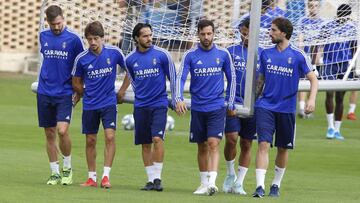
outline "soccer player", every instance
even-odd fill
[[[256,135],[255,117],[247,118],[240,118],[236,116],[226,116],[225,135],[226,141],[224,151],[227,169],[227,175],[223,184],[223,191],[227,193],[234,193],[244,195],[246,194],[243,187],[243,182],[251,161],[251,152],[252,140],[256,139]],[[241,35],[242,42],[237,45],[231,46],[227,48],[232,58],[236,72],[236,92],[235,103],[243,104],[245,89],[246,65],[248,49],[248,40],[250,19],[246,18],[239,26]],[[239,158],[237,178],[234,170],[236,153],[236,148],[238,137],[240,135],[240,146],[241,152]],[[231,93],[228,85],[227,92],[227,96]],[[259,47],[259,54],[262,49]]]
[[[78,95],[83,96],[82,131],[83,134],[86,134],[86,154],[88,169],[88,180],[80,186],[90,187],[97,187],[96,164],[96,144],[100,121],[101,121],[104,129],[105,138],[104,163],[101,187],[106,188],[112,188],[109,179],[116,148],[115,141],[115,133],[117,121],[117,99],[115,91],[115,84],[117,65],[124,68],[124,57],[120,49],[116,47],[104,44],[104,29],[100,22],[96,21],[88,24],[85,29],[85,37],[90,47],[77,56],[72,73],[73,86]],[[75,99],[75,104],[79,100]]]
[[[301,50],[295,47],[289,43],[293,30],[293,26],[288,19],[279,17],[273,20],[270,32],[271,39],[275,46],[263,50],[260,56],[260,67],[256,90],[257,102],[255,106],[256,125],[256,129],[258,136],[258,148],[256,158],[256,190],[253,194],[253,197],[263,197],[265,194],[265,176],[269,160],[269,149],[273,142],[273,135],[275,132],[275,145],[277,148],[277,153],[275,161],[275,175],[271,186],[269,195],[273,197],[279,197],[279,192],[280,184],[283,177],[288,160],[288,150],[294,148],[295,140],[295,126],[296,98],[300,76],[306,75],[309,80],[311,85],[309,99],[304,113],[310,113],[314,111],[318,84],[317,79],[307,55]]]
[[[356,41],[346,40],[348,41],[332,42],[324,45],[323,50],[324,54],[323,55],[324,67],[323,78],[329,80],[342,79],[353,56],[356,50]],[[322,38],[327,39],[331,37],[333,39],[343,39],[350,36],[357,36],[356,31],[356,26],[350,21],[351,7],[347,4],[341,4],[337,10],[337,17],[336,19],[325,24],[322,28]],[[326,138],[330,139],[334,138],[340,140],[344,139],[340,132],[343,112],[343,102],[345,91],[338,91],[334,93],[334,91],[327,91],[325,103],[327,115],[328,129],[326,134]],[[335,96],[335,113],[334,110],[334,94]],[[353,77],[353,73],[350,73],[349,78]],[[334,113],[335,115],[335,123],[334,120]]]
[[[206,20],[200,20],[198,24],[198,36],[200,40],[200,44],[185,53],[177,76],[176,97],[176,110],[178,115],[182,115],[186,113],[187,109],[185,102],[183,100],[183,93],[184,85],[189,71],[191,75],[190,88],[191,104],[190,142],[197,143],[198,149],[197,155],[201,181],[201,184],[193,194],[205,194],[212,195],[218,191],[215,182],[216,181],[219,158],[219,144],[223,136],[225,116],[226,112],[224,94],[224,72],[227,79],[230,90],[227,99],[228,116],[235,116],[234,103],[236,84],[236,79],[235,70],[229,52],[225,49],[219,47],[213,43],[214,35],[214,25],[212,21]]]
[[[297,26],[300,32],[299,39],[300,39],[300,43],[305,44],[310,44],[318,38],[323,22],[323,21],[319,16],[320,0],[308,0],[307,4],[309,13],[308,16],[299,19]],[[319,64],[320,55],[318,51],[319,47],[317,46],[304,46],[303,48],[306,54],[310,56],[313,66],[313,70],[318,76],[318,72],[316,68],[316,64]],[[298,114],[299,118],[303,118],[306,119],[314,117],[312,114],[305,114],[305,101],[307,94],[306,92],[299,92],[298,97],[299,95],[299,109]]]
[[[128,73],[135,95],[134,108],[135,132],[135,145],[142,145],[142,157],[148,179],[148,183],[141,189],[147,191],[153,190],[162,191],[161,176],[163,166],[164,154],[164,146],[165,130],[167,119],[167,113],[168,101],[166,89],[166,76],[170,81],[170,87],[173,98],[175,94],[175,88],[176,72],[174,64],[169,53],[165,50],[152,44],[152,28],[150,24],[138,23],[133,30],[132,36],[136,44],[137,48],[130,53],[126,58],[126,66]]]
[[[72,99],[73,89],[71,85],[71,72],[74,61],[77,55],[83,51],[84,47],[81,38],[73,31],[64,25],[63,11],[59,6],[51,5],[45,11],[48,23],[50,28],[40,32],[39,36],[39,40],[41,60],[41,67],[37,92],[37,105],[39,126],[44,128],[46,139],[46,148],[50,164],[51,171],[51,175],[47,182],[48,185],[54,185],[59,184],[68,185],[72,184],[71,148],[71,141],[68,130],[72,115]],[[57,133],[59,137],[59,145],[60,151],[63,157],[63,161],[62,178],[59,171],[58,150],[56,141]]]

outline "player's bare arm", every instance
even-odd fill
[[[78,103],[84,92],[84,88],[83,79],[80,77],[73,77],[72,80],[72,85],[75,92],[75,94],[73,96],[73,106],[74,106]]]
[[[119,90],[117,94],[117,102],[120,104],[122,104],[124,100],[124,98],[126,91],[130,84],[130,82],[129,77],[127,72],[123,81],[122,85]]]
[[[258,80],[257,78],[256,85],[256,90],[255,94],[256,98],[255,96],[256,99],[261,95],[263,90],[265,80],[264,82],[264,78],[265,79],[263,74],[259,73]]]
[[[312,71],[311,71],[306,75],[310,82],[310,86],[311,85],[309,98],[305,108],[305,113],[308,114],[313,112],[314,110],[315,112],[315,103],[318,87],[318,81],[316,76],[314,72]]]

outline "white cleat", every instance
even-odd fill
[[[202,184],[196,189],[197,190],[193,192],[193,194],[198,195],[207,195],[208,193],[208,186],[203,184]]]
[[[236,176],[234,175],[227,175],[224,181],[223,186],[222,188],[223,192],[227,193],[231,193],[232,192],[232,188],[234,184],[234,182],[236,178]]]
[[[209,187],[208,185],[207,191],[207,195],[211,196],[218,192],[218,189],[216,185],[210,185]]]
[[[232,192],[236,194],[245,195],[247,194],[244,190],[241,184],[237,183],[235,183],[232,188]]]

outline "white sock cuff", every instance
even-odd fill
[[[97,177],[96,172],[92,171],[89,171],[88,174],[88,178],[94,179],[92,180],[96,182],[97,181]]]
[[[350,103],[349,106],[349,112],[347,113],[354,113],[356,108],[356,104],[354,104]]]
[[[209,171],[208,175],[209,173],[209,185],[215,185],[216,180],[217,176],[217,171]]]
[[[207,171],[200,171],[200,176],[201,184],[206,185],[210,184],[209,183],[209,179],[208,175],[209,177],[209,172]]]
[[[68,168],[66,169],[72,168],[71,165],[71,155],[67,156],[63,156],[63,168]]]
[[[299,108],[300,110],[304,110],[305,108],[305,101],[299,101]]]
[[[162,168],[163,166],[163,162],[153,162],[153,166],[156,168]]]
[[[238,167],[238,171],[242,171],[247,172],[248,170],[248,168],[244,167],[239,165]]]
[[[149,165],[151,166],[146,166],[145,169],[146,173],[148,177],[148,182],[153,182],[154,178],[154,176],[155,170],[154,165]]]
[[[281,168],[275,165],[275,171],[284,172],[286,168]]]

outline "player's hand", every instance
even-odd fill
[[[315,102],[316,101],[312,100],[309,99],[305,107],[304,112],[307,114],[309,114],[315,111]]]
[[[125,92],[126,91],[122,91],[120,89],[117,95],[117,102],[118,104],[122,104],[124,102]]]
[[[181,102],[177,102],[176,105],[176,113],[180,116],[184,115],[185,114],[187,110],[186,103],[183,101],[179,101]]]
[[[236,110],[231,110],[227,109],[227,116],[232,117],[236,116]]]
[[[78,93],[75,92],[72,96],[72,102],[74,108],[79,101],[81,97]]]

